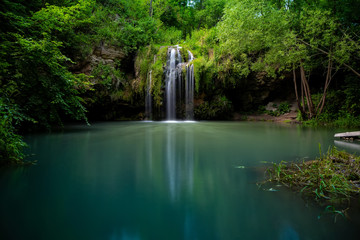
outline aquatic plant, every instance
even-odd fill
[[[278,164],[274,163],[273,167],[268,169],[269,179],[265,182],[279,182],[292,189],[301,193],[304,197],[314,199],[318,201],[328,201],[336,205],[341,204],[345,202],[349,202],[351,198],[359,194],[360,192],[360,157],[339,150],[335,147],[331,147],[326,154],[321,154],[321,148],[319,145],[320,151],[320,157],[312,161],[304,161],[301,163],[294,162],[290,163],[282,162]]]

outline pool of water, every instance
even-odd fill
[[[324,208],[307,203],[299,195],[279,186],[276,191],[266,191],[255,184],[264,179],[265,163],[306,159],[311,159],[319,155],[319,142],[324,150],[334,143],[334,130],[304,128],[297,126],[242,122],[112,122],[94,124],[90,126],[70,126],[58,133],[28,135],[25,140],[29,145],[30,159],[39,161],[33,166],[0,170],[0,239],[106,239],[110,240],[177,239],[332,239],[352,239],[360,234],[359,210],[354,209],[350,220],[324,213]],[[339,147],[353,151],[357,150],[357,145],[348,146],[338,142]]]

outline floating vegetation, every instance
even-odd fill
[[[268,188],[270,189],[265,189],[265,191],[274,192],[280,191],[274,188]]]
[[[234,166],[234,168],[243,169],[246,167],[244,166]]]
[[[268,169],[269,179],[259,185],[273,182],[280,183],[290,188],[295,191],[299,192],[306,198],[314,199],[320,202],[329,202],[334,205],[342,205],[345,203],[350,203],[351,198],[357,196],[360,192],[360,157],[339,150],[334,147],[330,148],[326,154],[321,154],[321,147],[320,150],[320,157],[312,161],[304,161],[301,163],[294,162],[290,163],[282,162],[278,164],[274,163],[273,167]]]

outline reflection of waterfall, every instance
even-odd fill
[[[182,126],[170,124],[167,126],[166,145],[166,171],[169,191],[171,200],[179,199],[182,190],[186,189],[186,192],[190,194],[193,192],[194,174],[194,144],[192,128],[191,127],[182,125]],[[185,132],[185,135],[180,134]],[[186,129],[181,129],[183,127]]]
[[[150,71],[148,76],[147,83],[146,93],[145,106],[145,116],[146,120],[151,120],[152,118],[152,98],[151,94],[152,76],[152,71]]]
[[[185,173],[187,185],[190,194],[191,194],[193,190],[193,186],[194,178],[193,180],[194,166],[194,141],[193,130],[188,128],[185,131]]]
[[[177,164],[176,157],[176,150],[175,143],[176,137],[175,139],[175,134],[172,130],[173,125],[169,125],[167,129],[167,135],[166,156],[166,162],[168,178],[168,182],[170,191],[170,195],[172,200],[175,200],[177,193],[176,187],[177,179],[176,162]]]
[[[120,233],[115,229],[111,235],[110,234],[109,240],[139,240],[141,239],[138,233],[137,232],[133,233],[125,229],[123,229]]]
[[[176,91],[175,93],[176,87],[175,83],[176,84],[175,80],[176,76],[176,51],[175,49],[171,49],[170,55],[168,59],[168,67],[166,75],[166,103],[167,101],[166,110],[166,116],[167,120],[172,120],[176,119],[176,114],[175,112],[176,108],[176,102],[175,104],[176,96]]]
[[[146,127],[145,144],[145,155],[147,159],[148,166],[149,168],[150,176],[152,176],[153,166],[153,130],[152,128],[148,127],[147,129]]]

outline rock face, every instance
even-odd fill
[[[126,55],[122,50],[121,48],[105,44],[105,43],[101,42],[99,45],[94,48],[92,54],[88,56],[85,60],[79,63],[72,67],[72,71],[75,73],[83,73],[87,75],[91,75],[92,70],[99,64],[108,65],[112,67],[115,67],[115,61],[117,60],[121,61],[122,60],[126,57]],[[93,83],[96,83],[96,79],[94,79]]]
[[[229,99],[233,102],[234,106],[237,111],[250,111],[256,109],[261,105],[265,105],[269,102],[276,100],[284,100],[293,99],[293,83],[291,78],[286,76],[284,79],[269,78],[265,73],[258,73],[255,75],[249,76],[245,81],[234,88],[229,90]]]
[[[121,48],[101,42],[98,46],[94,47],[92,53],[84,60],[71,67],[72,73],[79,74],[81,73],[93,76],[90,80],[93,85],[93,91],[88,91],[82,96],[85,101],[85,105],[88,111],[88,118],[91,120],[113,120],[117,119],[138,120],[139,113],[141,113],[143,109],[136,105],[129,104],[129,100],[132,92],[132,83],[134,79],[133,57],[125,53]]]
[[[119,48],[113,46],[109,46],[104,44],[100,44],[100,46],[96,47],[93,52],[94,53],[90,56],[92,64],[97,64],[101,62],[101,63],[106,64],[114,64],[114,61],[123,59],[125,57],[125,53]]]

